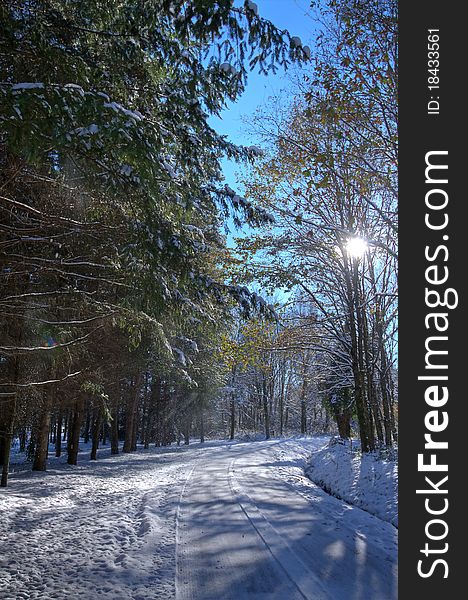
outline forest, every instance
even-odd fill
[[[0,6],[0,437],[1,487],[7,486],[12,447],[27,454],[32,470],[45,471],[51,443],[70,465],[77,465],[80,441],[91,444],[91,460],[97,459],[99,446],[109,442],[112,454],[207,439],[261,435],[266,438],[327,431],[346,439],[358,436],[363,453],[392,448],[398,442],[397,283],[397,33],[395,0],[325,0],[312,3],[321,27],[312,46],[264,18],[253,1],[118,0],[4,0]],[[272,100],[247,119],[256,145],[237,146],[215,129],[212,119],[241,97],[252,71],[268,75],[281,69],[292,75],[288,101]],[[237,190],[226,183],[222,165],[225,158],[240,164]]]

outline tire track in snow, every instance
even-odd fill
[[[302,448],[290,440],[233,445],[216,451],[198,461],[181,495],[178,508],[177,585],[177,600],[368,600],[393,600],[396,596],[396,558],[394,528],[378,519],[327,495],[304,476],[296,483],[296,475],[301,469],[301,456],[309,450],[309,444]]]
[[[293,585],[295,585],[304,600],[333,600],[329,594],[325,591],[319,579],[290,547],[284,539],[267,519],[247,493],[241,486],[233,470],[236,459],[233,459],[229,466],[229,483],[232,491],[243,511],[271,554],[282,568]]]
[[[304,455],[304,447],[296,447],[294,441],[287,440],[282,448],[265,446],[249,456],[240,456],[236,461],[237,478],[248,497],[299,558],[312,568],[333,600],[392,600],[397,597],[397,563],[396,530],[392,525],[380,519],[327,494],[304,476],[298,477],[298,473],[302,472],[300,456]]]
[[[243,453],[246,449],[233,447],[227,452],[220,451],[217,456],[212,454],[210,463],[197,464],[181,495],[178,512],[177,567],[176,600],[286,600],[311,600],[300,592],[298,588],[284,572],[265,541],[241,505],[230,484],[229,468],[233,460],[232,452]],[[319,600],[321,596],[315,596],[315,600]]]
[[[180,578],[183,576],[180,570],[179,550],[182,544],[180,533],[181,510],[181,506],[182,500],[184,495],[189,481],[195,469],[195,464],[191,469],[182,487],[179,497],[176,511],[175,530],[176,547],[175,556],[175,569],[176,573],[175,580],[175,588],[176,598],[180,597],[182,592],[180,590]]]

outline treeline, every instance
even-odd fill
[[[88,448],[90,460],[96,460],[98,447],[108,444],[113,455],[144,448],[186,444],[195,437],[204,442],[206,437],[232,438],[262,434],[265,438],[300,433],[305,434],[338,430],[330,407],[324,400],[317,378],[317,370],[309,350],[298,349],[294,328],[283,326],[271,319],[237,317],[231,319],[230,326],[220,333],[221,345],[210,349],[213,354],[209,358],[199,350],[190,360],[191,366],[201,370],[197,377],[197,385],[184,378],[179,368],[161,369],[161,364],[139,363],[116,352],[103,359],[109,375],[89,375],[85,381],[79,378],[41,387],[40,392],[24,394],[18,404],[16,422],[17,452],[26,454],[34,470],[45,470],[51,443],[55,447],[56,458],[66,452],[68,464],[77,465],[79,449]]]
[[[206,403],[211,399],[206,391],[181,387],[179,379],[163,379],[153,375],[148,371],[133,378],[122,377],[122,373],[116,372],[106,388],[111,396],[93,388],[88,381],[80,387],[45,386],[42,398],[30,398],[30,402],[20,404],[16,420],[17,452],[25,454],[31,463],[33,470],[45,470],[51,443],[55,448],[55,456],[59,457],[66,452],[68,464],[77,465],[78,452],[83,449],[83,442],[89,450],[89,459],[96,460],[98,447],[109,444],[112,455],[136,451],[138,446],[148,449],[151,443],[157,447],[170,445],[174,442],[188,444],[191,435],[198,434],[202,443],[205,438]],[[59,396],[63,393],[76,395],[73,399],[65,400]]]
[[[220,390],[218,406],[222,411],[224,433],[232,439],[239,433],[263,433],[266,438],[291,434],[307,434],[336,430],[332,412],[327,404],[318,384],[320,370],[312,359],[311,347],[298,343],[298,312],[284,307],[275,321],[256,318],[237,322],[221,340],[221,356],[226,369],[226,386]]]
[[[34,470],[45,470],[51,443],[55,448],[56,458],[66,452],[68,464],[76,465],[81,442],[88,448],[91,461],[96,459],[99,446],[110,444],[111,454],[134,451],[139,447],[187,444],[195,436],[203,443],[205,436],[231,438],[259,433],[267,438],[295,433],[307,434],[337,430],[332,411],[325,401],[318,384],[318,372],[310,350],[298,347],[297,329],[298,317],[289,315],[294,322],[287,325],[285,319],[277,318],[244,317],[234,310],[229,325],[219,332],[220,345],[210,347],[210,356],[198,347],[190,359],[188,352],[182,359],[191,363],[185,367],[196,379],[196,386],[181,369],[168,363],[164,369],[160,362],[160,355],[154,355],[156,362],[141,354],[142,344],[134,351],[121,352],[121,339],[111,347],[104,336],[99,340],[104,349],[99,368],[89,370],[86,380],[79,377],[41,386],[22,394],[17,404],[16,423],[17,451],[26,454]],[[27,370],[27,361],[22,361],[22,367]],[[91,356],[96,360],[96,349]]]
[[[234,8],[230,0],[198,3],[162,0],[152,2],[51,0],[32,2],[6,0],[0,7],[0,439],[0,461],[3,465],[2,484],[6,486],[11,439],[30,435],[35,469],[44,469],[48,434],[52,422],[60,435],[60,420],[67,419],[69,462],[75,463],[80,431],[88,420],[95,439],[102,419],[109,421],[115,448],[118,433],[125,439],[125,449],[134,448],[137,435],[136,406],[142,403],[148,442],[164,438],[165,416],[179,423],[181,407],[193,402],[195,415],[217,381],[216,339],[236,305],[245,313],[269,310],[243,287],[228,285],[222,267],[226,241],[219,230],[227,215],[239,222],[260,223],[269,217],[223,183],[220,161],[224,155],[240,161],[252,161],[260,152],[255,148],[236,147],[209,126],[208,117],[218,113],[244,90],[249,68],[264,71],[308,59],[309,52],[259,15],[255,2]]]

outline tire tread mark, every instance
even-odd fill
[[[240,483],[233,470],[236,458],[229,463],[228,474],[228,480],[233,495],[244,513],[270,553],[305,600],[333,600],[324,588],[318,576],[311,571],[284,540],[267,519],[246,491],[242,489]]]

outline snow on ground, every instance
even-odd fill
[[[0,491],[0,598],[16,599],[69,600],[99,597],[104,600],[148,600],[152,598],[171,599],[174,595],[175,513],[181,486],[191,467],[179,458],[185,447],[177,451],[154,449],[130,455],[110,456],[110,449],[99,450],[99,461],[90,462],[84,452],[80,454],[78,466],[70,466],[53,458],[47,473],[24,471],[11,475],[8,489]],[[153,595],[156,588],[159,596]]]
[[[318,600],[393,600],[396,596],[396,529],[378,518],[325,493],[305,476],[303,468],[311,452],[320,452],[329,440],[325,437],[242,442],[211,442],[188,447],[141,450],[133,454],[111,456],[108,447],[99,451],[99,461],[90,462],[83,452],[77,467],[64,464],[64,459],[51,459],[47,473],[16,472],[11,475],[10,487],[0,491],[0,599],[82,600],[95,597],[105,600]]]
[[[331,444],[313,453],[307,466],[306,471],[311,480],[333,495],[365,510],[398,527],[398,470],[396,460],[383,459],[377,452],[361,455],[358,443],[339,443],[335,440],[331,440]]]

